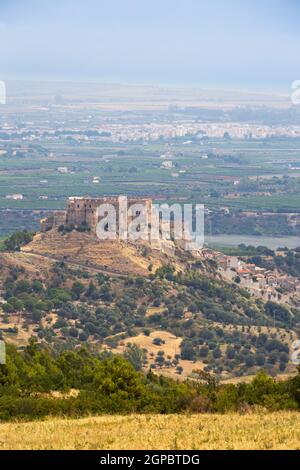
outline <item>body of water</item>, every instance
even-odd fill
[[[209,246],[219,245],[220,246],[231,246],[236,247],[241,244],[256,246],[264,246],[269,248],[275,250],[281,247],[293,248],[300,247],[300,237],[291,236],[279,237],[252,236],[235,235],[217,235],[213,236],[205,236],[205,244]]]

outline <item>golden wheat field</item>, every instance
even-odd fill
[[[277,413],[210,415],[143,415],[90,417],[82,419],[49,419],[42,421],[26,423],[10,423],[0,424],[0,449],[5,450],[33,449],[46,450],[59,449],[92,450],[176,450],[251,449],[262,449],[267,450],[274,449],[300,449],[300,413],[294,412],[281,412]]]

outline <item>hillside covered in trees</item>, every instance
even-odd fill
[[[272,375],[296,372],[296,366],[290,363],[291,346],[299,335],[300,314],[298,307],[263,301],[241,288],[237,282],[225,282],[219,275],[215,261],[187,258],[184,264],[163,264],[155,269],[150,264],[146,275],[110,275],[98,269],[77,265],[66,260],[56,261],[48,257],[37,256],[20,250],[33,237],[25,232],[11,236],[5,243],[1,255],[0,278],[0,335],[9,343],[15,344],[20,351],[27,346],[31,338],[35,338],[39,344],[56,353],[84,347],[96,354],[107,351],[122,355],[130,346],[134,351],[137,368],[146,371],[150,369],[156,373],[175,378],[193,378],[193,370],[198,369],[212,373],[222,380],[255,374],[262,368]]]

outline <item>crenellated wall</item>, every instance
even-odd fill
[[[97,208],[103,204],[112,204],[116,211],[117,221],[118,223],[119,211],[119,200],[117,197],[87,198],[72,197],[68,199],[67,209],[64,213],[54,214],[46,219],[41,220],[41,231],[43,232],[60,225],[64,225],[69,226],[73,225],[76,227],[83,225],[87,225],[92,231],[95,231],[98,223]],[[145,206],[150,221],[151,220],[152,202],[151,198],[128,198],[127,202],[128,204],[128,208],[136,204],[141,204]]]

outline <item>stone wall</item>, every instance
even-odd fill
[[[60,212],[56,212],[52,214],[48,217],[40,220],[40,228],[41,232],[45,232],[55,227],[59,227],[61,225],[65,225],[66,223],[66,213],[67,212],[64,211]]]
[[[119,199],[116,197],[90,198],[80,198],[72,197],[74,198],[69,198],[66,212],[58,214],[56,213],[41,221],[41,231],[43,232],[60,225],[64,225],[69,226],[73,225],[76,227],[86,225],[90,228],[92,232],[95,232],[99,219],[97,213],[97,208],[103,204],[112,204],[116,210],[117,222],[118,224],[119,212]],[[136,204],[140,204],[145,205],[149,220],[151,220],[152,200],[148,198],[147,199],[135,198],[128,198],[127,203],[129,208]],[[127,221],[130,222],[130,217]]]

